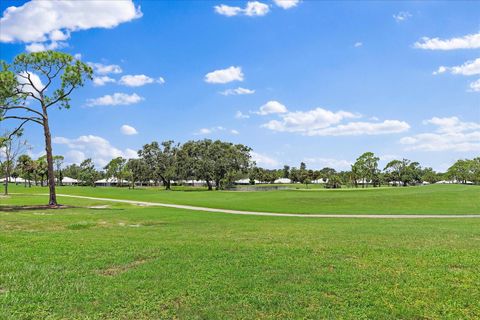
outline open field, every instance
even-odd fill
[[[477,302],[480,298],[480,220],[471,219],[459,220],[321,220],[224,215],[216,213],[199,213],[183,210],[134,206],[125,204],[105,203],[98,201],[60,198],[62,203],[76,208],[53,210],[38,209],[18,210],[6,206],[43,204],[46,197],[23,195],[1,198],[0,224],[0,318],[13,319],[56,318],[114,318],[125,319],[168,318],[199,319],[244,318],[417,318],[479,318],[480,308]]]
[[[165,191],[160,188],[153,188],[129,190],[128,188],[104,187],[93,188],[89,187],[58,187],[58,193],[86,196],[179,204],[226,209],[267,212],[317,214],[480,214],[480,186],[450,185],[432,185],[417,187],[393,187],[377,188],[328,190],[324,189],[310,190],[294,190],[247,192],[231,192],[227,191],[211,192],[199,188],[181,189],[183,191]],[[27,188],[20,186],[11,186],[11,192],[32,193],[46,193],[48,189],[39,187]]]

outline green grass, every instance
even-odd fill
[[[16,195],[0,199],[0,280],[0,319],[319,319],[479,319],[480,312],[480,219],[401,220],[335,219],[311,219],[284,217],[239,216],[153,207],[146,207],[60,197],[61,202],[76,208],[49,210],[37,208],[22,209],[13,206],[45,204],[46,196]],[[137,191],[155,199],[170,193],[156,191]],[[104,196],[138,194],[106,189]],[[320,197],[327,193],[292,193]],[[226,193],[210,193],[209,197],[230,195]]]
[[[128,188],[102,187],[95,188],[87,187],[58,187],[59,193],[98,197],[147,201],[202,206],[216,208],[286,213],[365,214],[480,214],[480,186],[458,185],[433,185],[414,187],[392,187],[357,189],[331,190],[322,189],[318,190],[297,190],[263,191],[252,192],[206,191],[202,189],[184,189],[177,191],[165,191],[159,188],[153,188],[129,190]],[[44,193],[49,191],[45,188],[25,188],[21,186],[12,186],[12,192]]]

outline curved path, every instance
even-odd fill
[[[125,203],[144,206],[156,206],[197,211],[225,213],[229,214],[246,215],[265,216],[288,217],[320,218],[353,218],[376,219],[416,219],[435,218],[439,219],[452,218],[480,218],[480,215],[416,215],[394,214],[390,215],[374,214],[364,214],[366,215],[358,214],[304,214],[282,213],[247,211],[224,209],[211,208],[195,206],[160,203],[156,202],[150,202],[116,199],[82,196],[62,194],[58,194],[58,196],[85,199],[107,201],[112,202]]]

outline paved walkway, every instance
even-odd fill
[[[307,214],[279,213],[247,211],[224,209],[220,209],[203,207],[186,205],[168,204],[164,203],[127,200],[83,196],[62,194],[58,194],[58,196],[85,199],[124,203],[143,206],[157,206],[171,208],[208,212],[214,212],[230,214],[264,216],[289,217],[318,218],[351,218],[374,219],[430,219],[434,218],[438,219],[453,218],[480,218],[480,215],[436,215],[432,214],[428,215],[416,215],[394,214],[390,215],[374,214]]]

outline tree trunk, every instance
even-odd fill
[[[211,191],[212,190],[212,186],[211,182],[207,179],[206,178],[207,187],[208,185],[208,190]]]
[[[49,127],[47,111],[45,107],[43,107],[43,112],[44,118],[43,122],[45,141],[45,146],[47,161],[48,175],[49,197],[49,201],[48,206],[56,206],[58,205],[56,197],[55,182],[54,166],[52,153],[51,136]]]
[[[8,195],[8,182],[9,172],[8,168],[9,164],[8,161],[8,157],[7,160],[5,168],[5,181],[4,194],[7,195]]]

